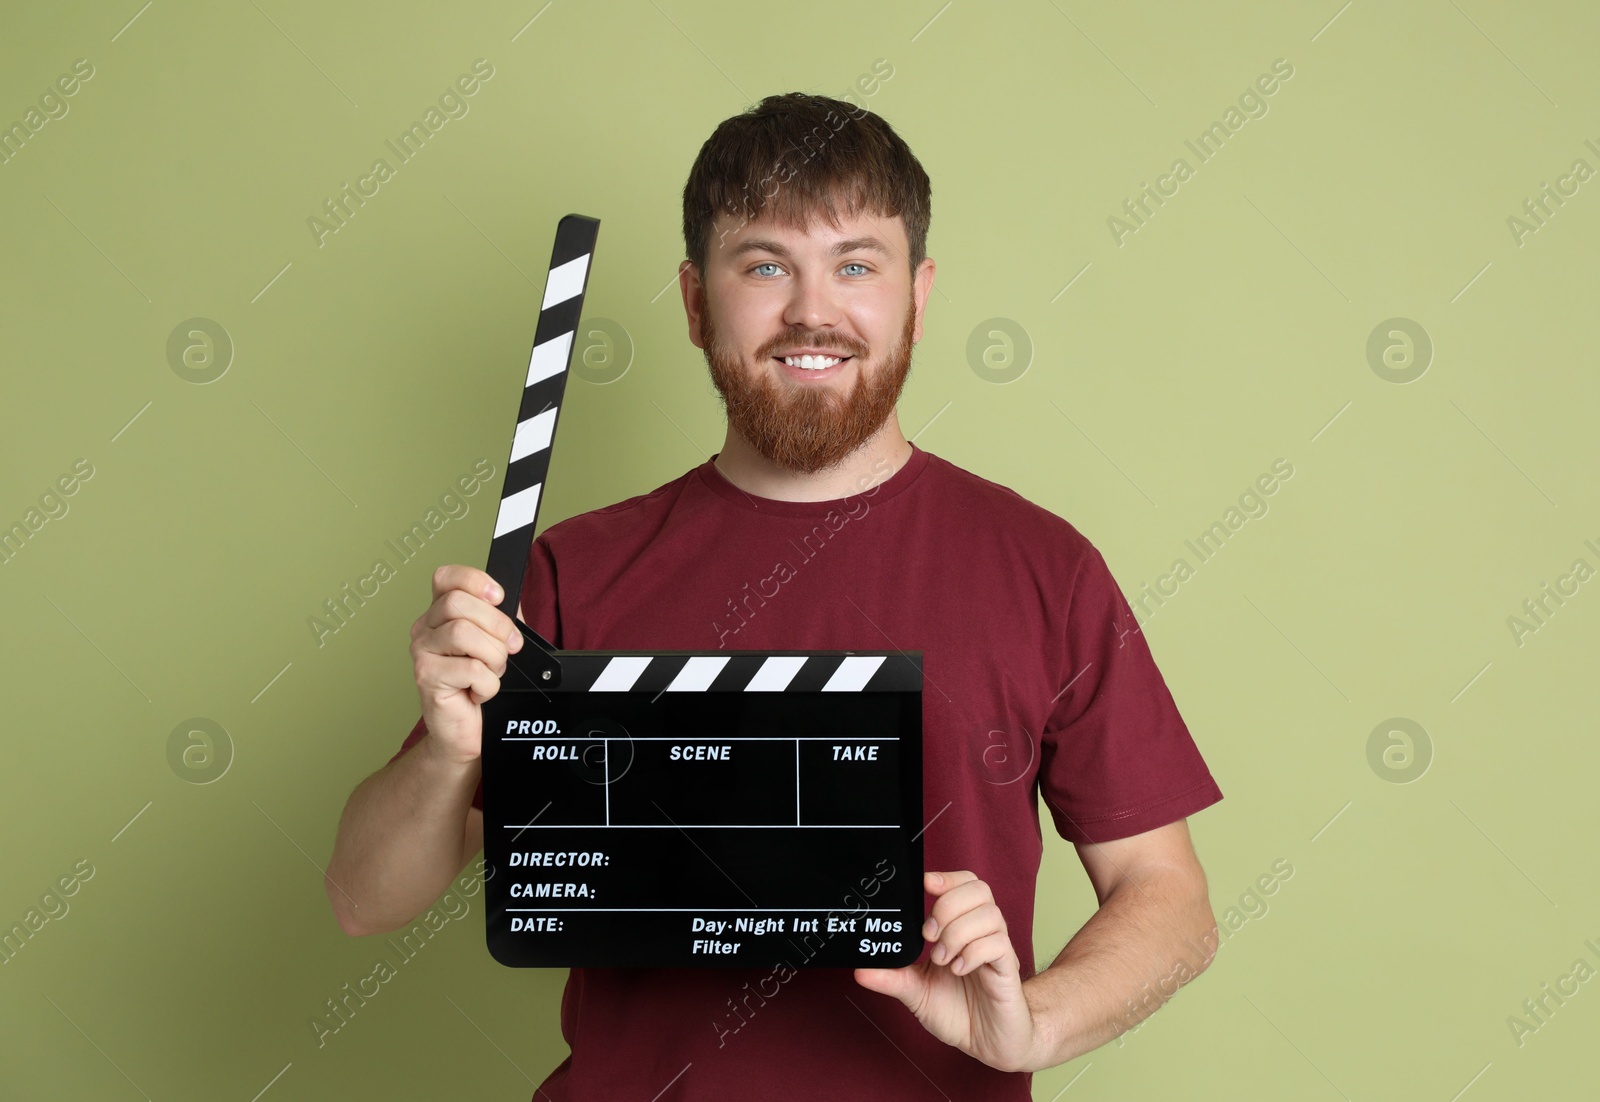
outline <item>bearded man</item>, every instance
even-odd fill
[[[1185,818],[1222,798],[1099,551],[1065,519],[906,440],[896,415],[936,269],[925,251],[931,189],[925,171],[883,118],[842,101],[795,93],[771,97],[719,126],[701,149],[682,195],[686,257],[678,273],[691,343],[702,349],[729,421],[721,451],[648,493],[553,524],[535,538],[522,592],[521,618],[560,649],[921,650],[923,657],[924,844],[922,955],[905,968],[571,969],[561,1007],[561,1034],[571,1051],[538,1086],[537,1099],[774,1100],[1029,1099],[1031,1072],[1073,1059],[1127,1031],[1211,963],[1218,933]],[[347,933],[383,933],[411,923],[481,849],[481,713],[522,636],[496,606],[505,596],[483,570],[451,564],[434,573],[434,602],[412,627],[414,667],[423,714],[393,759],[352,793],[328,870],[330,902]],[[1100,906],[1047,968],[1033,967],[1033,903],[1042,850],[1040,800],[1060,835],[1074,844]]]

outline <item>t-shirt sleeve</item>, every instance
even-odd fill
[[[559,611],[556,599],[554,559],[542,535],[533,542],[519,603],[523,621],[553,645],[560,646]],[[399,750],[390,758],[390,763],[397,760],[426,735],[426,725],[420,716]],[[482,810],[482,783],[481,777],[472,800],[472,807]]]
[[[1057,684],[1066,687],[1055,700],[1043,730],[1039,787],[1060,836],[1076,844],[1102,842],[1142,833],[1186,817],[1222,799],[1221,792],[1195,744],[1156,665],[1145,636],[1098,550],[1090,548],[1080,564],[1068,604],[1063,653],[1067,663]]]

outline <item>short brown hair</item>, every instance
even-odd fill
[[[683,192],[683,229],[687,257],[703,275],[715,220],[720,212],[752,222],[766,213],[788,228],[804,229],[819,210],[831,225],[838,226],[834,195],[845,198],[847,217],[868,209],[885,217],[901,216],[908,240],[912,276],[926,255],[931,190],[928,176],[907,145],[881,117],[856,105],[828,97],[795,92],[765,97],[759,104],[723,121],[701,147]]]

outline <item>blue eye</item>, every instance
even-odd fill
[[[756,271],[761,268],[766,267],[779,267],[775,262],[764,262],[752,268],[752,271]]]
[[[866,269],[866,265],[862,264],[858,262],[852,262],[844,267],[854,267],[859,268]]]

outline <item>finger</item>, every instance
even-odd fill
[[[919,970],[916,964],[899,968],[857,968],[852,972],[856,982],[869,990],[899,999],[907,1006],[913,1008],[921,1001],[926,983],[925,970]]]
[[[945,924],[930,952],[930,959],[937,964],[947,964],[963,953],[968,943],[997,932],[1005,932],[1007,928],[1003,917],[997,905],[990,901],[974,909],[964,912],[952,921]]]
[[[507,660],[508,646],[506,642],[491,635],[474,623],[464,619],[452,619],[435,628],[429,629],[413,642],[412,649],[416,655],[428,653],[440,655],[477,658],[493,671],[503,670]]]
[[[419,635],[431,628],[437,628],[455,619],[470,622],[515,651],[522,646],[522,636],[511,619],[492,604],[461,590],[450,590],[436,599],[422,617],[422,628]]]
[[[939,931],[960,915],[993,900],[992,892],[987,883],[976,878],[955,885],[944,892],[934,903],[924,924],[925,936],[930,939],[939,936]]]
[[[461,564],[447,564],[436,569],[431,580],[435,600],[454,589],[477,598],[498,611],[498,606],[507,599],[504,589],[485,571]],[[513,652],[523,649],[522,635],[507,616],[504,636],[510,641]],[[513,611],[519,620],[523,619],[519,601]],[[486,630],[496,630],[486,624]]]
[[[435,600],[449,590],[459,589],[497,606],[504,598],[504,592],[496,581],[483,570],[461,564],[448,564],[437,567],[432,576],[432,595]]]
[[[990,934],[969,942],[951,963],[950,968],[951,972],[958,975],[968,975],[985,964],[991,964],[1000,975],[1009,976],[1021,969],[1008,936],[1004,931]]]
[[[506,639],[515,629],[511,619],[493,603],[462,589],[448,589],[435,598],[421,618],[424,628],[438,625],[446,620],[454,618],[472,619],[486,630]]]
[[[978,879],[975,873],[965,870],[948,872],[927,871],[924,876],[924,885],[929,892],[937,896],[961,884]]]
[[[468,690],[474,703],[481,703],[497,694],[500,682],[499,676],[479,659],[462,656],[430,654],[419,665],[418,678],[419,690],[437,700],[458,691]]]

